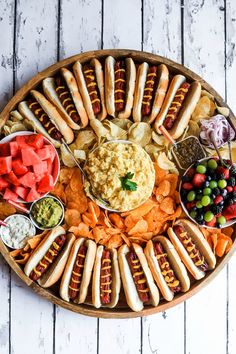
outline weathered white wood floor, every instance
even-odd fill
[[[236,72],[235,47],[236,35],[236,0],[48,0],[0,0],[0,110],[4,106],[18,88],[39,71],[58,60],[79,52],[102,48],[130,48],[153,52],[183,63],[201,75],[225,97],[233,110],[236,110],[236,94],[235,90]],[[0,257],[0,354],[24,354],[97,353],[102,354],[117,353],[194,354],[235,354],[236,347],[236,255],[230,263],[208,287],[188,301],[164,313],[141,319],[121,320],[99,320],[74,314],[52,305],[36,295],[18,279]]]

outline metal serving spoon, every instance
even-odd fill
[[[68,145],[63,138],[62,141],[67,150],[70,154],[77,167],[79,168],[82,174],[83,178],[83,180],[87,180],[89,181],[87,174],[81,166],[77,159],[75,157],[72,151]],[[110,204],[106,201],[100,197],[96,196],[93,191],[90,182],[89,187],[89,193],[96,203],[96,201],[97,201],[103,204],[104,204],[105,208],[109,207]]]

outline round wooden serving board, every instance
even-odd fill
[[[83,304],[79,305],[63,301],[53,290],[41,288],[38,284],[34,282],[26,276],[18,264],[10,257],[8,249],[0,239],[0,251],[7,262],[17,275],[30,287],[38,294],[44,297],[53,303],[75,312],[94,317],[109,318],[131,318],[145,316],[164,311],[188,299],[213,280],[216,276],[229,261],[236,249],[236,242],[234,242],[230,252],[219,260],[214,271],[208,272],[202,280],[194,282],[188,292],[176,296],[171,302],[161,301],[157,307],[149,306],[145,307],[143,311],[137,312],[133,312],[122,300],[123,295],[121,293],[121,300],[116,308],[112,309],[103,308],[97,309],[90,305]],[[111,49],[113,50],[101,50],[88,52],[76,55],[61,61],[49,67],[35,76],[19,90],[6,106],[0,115],[0,130],[8,119],[10,112],[16,108],[19,102],[25,98],[30,90],[38,86],[43,79],[53,75],[62,67],[68,67],[78,60],[82,63],[89,61],[93,58],[103,59],[109,55],[115,57],[132,57],[137,62],[141,62],[145,61],[156,65],[162,63],[167,65],[171,74],[184,74],[189,81],[197,80],[201,83],[202,87],[214,96],[218,105],[228,107],[219,94],[207,83],[195,73],[183,66],[163,57],[155,55],[150,53],[131,50]],[[235,117],[230,109],[230,121],[236,130]]]

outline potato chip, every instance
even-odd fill
[[[71,189],[73,192],[82,191],[83,189],[83,184],[81,170],[80,172],[79,168],[75,168],[71,177],[70,181],[70,185]]]
[[[117,125],[108,120],[104,120],[106,121],[103,121],[103,125],[109,132],[108,136],[107,134],[107,138],[108,140],[121,139],[126,140],[127,138],[127,131],[121,128]]]
[[[64,186],[60,183],[58,182],[51,193],[52,194],[60,199],[64,203],[66,203],[67,199],[66,201],[66,196]]]
[[[65,145],[62,144],[60,148],[61,156],[62,161],[65,166],[69,167],[73,168],[72,167],[76,166],[76,164],[73,158],[65,146]]]
[[[71,178],[74,171],[74,169],[72,168],[63,167],[62,169],[61,167],[59,179],[60,183],[65,184],[69,184]]]
[[[197,122],[202,119],[205,119],[213,116],[215,112],[215,103],[207,96],[202,96],[198,102],[196,107],[192,115],[191,119]]]
[[[83,213],[85,214],[82,214],[82,219],[83,221],[87,226],[94,227],[96,224],[95,225],[91,215],[87,213],[88,214]]]
[[[148,228],[148,223],[144,220],[139,220],[128,232],[129,235],[133,235],[137,233],[143,233],[147,232]]]
[[[105,229],[105,230],[108,234],[115,235],[122,233],[120,232],[122,231],[118,228],[110,227],[108,228]]]
[[[131,120],[125,118],[119,119],[121,118],[115,118],[111,120],[111,122],[119,127],[124,130],[127,131],[133,123]]]
[[[164,196],[159,194],[160,195],[156,194],[156,200],[159,204],[160,203],[163,201],[165,197]]]
[[[27,241],[27,246],[30,246],[28,247],[32,249],[32,250],[35,249],[42,240],[48,233],[48,231],[44,231],[43,233],[35,236],[31,238]]]
[[[165,147],[156,145],[150,144],[149,144],[145,146],[145,150],[149,155],[153,155],[157,154],[161,151],[165,149],[163,148]]]
[[[157,164],[158,162],[159,167],[165,170],[171,170],[176,168],[175,164],[173,163],[175,162],[170,161],[167,156],[165,152],[160,152],[157,159]]]
[[[126,217],[124,222],[127,229],[125,230],[128,231],[135,226],[137,222],[143,219],[141,216],[134,216],[131,214]]]
[[[178,182],[178,176],[175,174],[168,174],[165,179],[170,182],[170,190],[169,195],[172,196],[173,196],[177,188]]]
[[[131,243],[128,237],[123,233],[121,233],[121,236],[124,241],[128,246],[129,247],[131,247]]]
[[[220,114],[221,114],[227,118],[228,116],[229,118],[230,112],[229,108],[225,107],[221,107],[216,105],[217,112]]]
[[[133,123],[128,132],[128,140],[129,140],[142,146],[143,147],[147,145],[151,140],[152,134],[152,130],[149,123],[143,122],[136,122],[138,123]]]
[[[110,215],[109,213],[109,218],[113,225],[114,225],[120,229],[121,231],[124,227],[124,222],[122,218],[119,214],[115,213],[111,213]]]
[[[145,238],[134,236],[130,236],[129,239],[132,243],[136,243],[140,245],[145,244],[143,243],[147,243],[147,240],[143,239]]]
[[[94,213],[96,218],[99,218],[100,214],[101,211],[99,206],[94,202],[93,201],[89,201],[88,204],[88,210],[90,213]]]
[[[106,244],[106,247],[109,249],[116,248],[120,247],[123,243],[123,239],[121,235],[119,234],[117,235],[113,235]]]
[[[90,202],[88,204],[88,214],[92,215],[91,216],[91,220],[92,218],[93,224],[95,224],[96,225],[98,221],[98,217],[97,217],[94,205],[96,203]]]
[[[121,216],[124,217],[130,215],[134,218],[139,218],[145,215],[155,206],[155,201],[154,203],[151,199],[147,200],[147,201],[137,208],[127,212],[122,213]]]
[[[71,226],[68,231],[73,233],[76,237],[80,236],[81,237],[89,237],[89,229],[88,225],[84,224],[86,223],[80,222],[78,226]]]
[[[102,123],[102,122],[97,119],[90,119],[90,125],[97,136],[100,143],[102,137],[107,138],[108,135],[109,137],[109,130],[104,127]]]
[[[175,202],[172,197],[167,197],[161,202],[160,207],[160,209],[168,214],[173,214],[175,211]]]
[[[73,226],[78,226],[81,221],[80,214],[78,210],[74,209],[66,209],[65,214],[65,221],[68,227]]]
[[[157,134],[155,131],[152,131],[152,140],[158,145],[162,147],[166,144],[165,143],[166,138],[162,135]]]
[[[155,171],[155,184],[157,187],[160,183],[166,176],[168,172],[164,169],[161,168],[157,163],[153,163],[153,164]]]
[[[166,178],[166,179],[161,182],[156,190],[156,196],[160,195],[164,196],[164,197],[169,195],[171,190],[171,184],[169,180],[167,180],[168,174]]]
[[[10,204],[4,201],[0,201],[0,218],[3,219],[4,219],[9,216],[16,213],[16,211],[15,207],[14,207]]]
[[[194,136],[199,137],[200,133],[200,128],[197,122],[193,120],[190,120],[187,127],[186,128],[183,134],[178,140],[182,140],[190,136]]]
[[[83,150],[79,150],[75,149],[74,151],[74,155],[76,159],[82,160],[86,160],[87,156],[86,158],[86,152]]]
[[[206,96],[211,100],[214,102],[215,99],[213,95],[207,91],[205,90],[201,90],[201,97]]]
[[[26,252],[24,252],[21,248],[20,250],[16,250],[9,252],[10,256],[15,259],[13,260],[18,264],[25,265],[27,262],[30,256],[30,253]]]
[[[99,227],[94,227],[92,233],[93,231],[94,240],[95,238],[96,243],[100,243],[103,242],[103,244],[104,244],[109,241],[109,239],[112,237],[106,233],[105,230]]]
[[[232,227],[225,227],[222,231],[222,233],[228,236],[229,237],[231,237],[234,233],[234,228]]]
[[[145,232],[143,233],[137,233],[132,235],[132,237],[136,238],[140,238],[147,241],[152,239],[153,235],[153,233],[151,232]]]
[[[97,138],[93,130],[91,129],[87,129],[79,131],[76,139],[74,143],[75,149],[78,150],[87,150],[94,146],[95,141],[96,143]]]

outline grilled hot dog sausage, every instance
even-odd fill
[[[51,137],[52,138],[56,140],[61,140],[63,136],[62,135],[61,133],[56,127],[50,120],[48,116],[44,111],[40,105],[35,99],[30,97],[27,101],[29,108],[33,113],[35,116],[41,123]]]
[[[151,66],[148,71],[145,85],[143,98],[142,103],[142,111],[141,111],[143,116],[147,116],[150,115],[154,98],[155,93],[154,91],[156,82],[157,74],[157,67],[155,66]]]
[[[138,257],[135,252],[131,251],[127,253],[126,257],[133,277],[134,281],[140,300],[144,303],[149,301],[150,300],[150,296],[149,289],[147,285],[147,282],[142,268]]]
[[[114,70],[115,72],[115,108],[116,112],[120,112],[124,110],[125,108],[126,85],[126,74],[125,65],[124,61],[117,61],[115,64]]]
[[[79,115],[74,104],[74,102],[69,91],[67,87],[67,85],[64,79],[61,75],[57,75],[55,78],[56,87],[56,91],[61,102],[66,111],[72,120],[76,123],[78,123],[80,119]]]
[[[72,274],[70,281],[69,288],[69,297],[72,301],[76,299],[79,293],[84,267],[85,259],[87,251],[87,247],[84,245],[82,245],[79,249],[75,262],[73,269]]]
[[[179,87],[179,88],[176,93],[172,103],[168,111],[165,119],[163,124],[166,129],[169,130],[173,127],[174,123],[178,116],[178,114],[182,106],[184,100],[188,92],[190,85],[189,83],[185,82]]]
[[[101,101],[99,95],[99,93],[96,80],[95,71],[93,67],[94,66],[86,65],[83,68],[83,72],[86,84],[87,89],[89,93],[89,94],[93,109],[95,115],[99,114],[101,111]]]
[[[60,253],[66,240],[66,236],[67,235],[63,234],[56,238],[44,256],[37,265],[32,271],[29,276],[33,281],[37,281],[48,269],[55,260]]]
[[[185,230],[183,226],[179,225],[174,225],[173,229],[175,233],[181,242],[188,253],[190,257],[194,263],[196,267],[203,271],[206,271],[209,267],[204,257],[197,248],[195,244],[193,242],[191,237],[187,231]]]
[[[154,245],[154,249],[155,255],[161,270],[161,272],[168,286],[172,292],[177,293],[181,291],[181,288],[179,280],[176,277],[173,270],[170,267],[167,256],[167,253],[164,252],[162,246],[160,242],[156,242]]]
[[[103,305],[108,304],[111,302],[111,295],[112,289],[111,291],[112,277],[112,267],[111,263],[112,261],[111,256],[111,252],[108,250],[104,250],[102,254],[101,263],[100,283],[100,293],[101,301]]]

